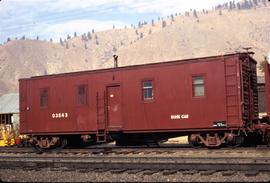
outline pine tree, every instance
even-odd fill
[[[166,26],[166,21],[164,19],[162,22],[162,28],[165,28]]]
[[[114,44],[113,46],[113,52],[116,52],[117,50]]]
[[[88,40],[91,40],[92,38],[90,31],[89,33],[88,31],[87,36]]]
[[[219,14],[221,17],[222,13],[222,10],[219,10]]]
[[[64,46],[64,44],[62,40],[62,38],[60,38],[60,42],[61,46]]]
[[[143,34],[141,31],[140,36],[141,40],[142,39],[144,35]]]
[[[152,18],[151,25],[154,26],[154,20]]]
[[[75,31],[74,33],[74,37],[77,37],[77,33]]]
[[[171,17],[171,19],[172,23],[174,20],[175,22],[174,17],[172,13],[170,17]]]
[[[193,16],[196,18],[198,18],[196,10],[193,10]]]

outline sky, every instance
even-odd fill
[[[211,9],[216,5],[230,1],[228,0],[0,0],[0,44],[2,44],[9,38],[14,39],[17,37],[19,40],[24,34],[26,38],[34,39],[38,36],[40,40],[49,40],[51,37],[55,42],[59,42],[60,37],[65,39],[68,34],[72,36],[75,32],[79,35],[92,30],[99,31],[110,29],[115,25],[116,28],[130,27],[131,24],[138,25],[139,21],[143,22],[144,21],[151,22],[152,19],[157,20],[158,17],[166,17],[171,14],[182,13],[191,9],[201,10],[204,9]]]

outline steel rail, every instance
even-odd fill
[[[224,171],[228,170],[239,171],[270,171],[270,158],[268,157],[253,158],[247,157],[240,157],[235,158],[231,157],[173,157],[140,157],[132,156],[134,157],[120,156],[115,157],[111,156],[102,156],[80,157],[55,157],[51,156],[41,157],[33,157],[29,156],[25,157],[18,157],[0,156],[0,168],[11,169],[31,169],[54,168],[62,169],[60,168],[71,169],[90,169],[88,170],[97,169],[126,169],[159,170],[196,170],[200,171],[207,170],[215,170]]]

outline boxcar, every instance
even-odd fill
[[[93,143],[115,141],[117,145],[148,143],[155,143],[173,137],[185,135],[189,135],[189,140],[192,145],[204,145],[210,147],[220,146],[224,144],[240,145],[246,136],[256,130],[252,127],[258,118],[258,105],[256,69],[256,61],[247,53],[235,53],[223,55],[140,65],[113,68],[33,77],[19,80],[20,100],[20,132],[31,136],[33,145],[42,148],[50,148],[69,143],[89,142]]]

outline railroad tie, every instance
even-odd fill
[[[245,176],[249,177],[258,175],[259,173],[259,171],[255,171],[257,170],[253,171],[249,171],[245,172]]]
[[[159,170],[145,170],[144,172],[143,170],[143,175],[151,175],[155,173],[159,172]]]
[[[110,171],[110,173],[115,174],[120,174],[128,170],[125,169],[114,169]]]
[[[197,173],[197,171],[195,170],[186,170],[188,171],[183,171],[182,174],[185,175],[192,175]]]
[[[129,174],[136,174],[143,171],[144,170],[138,169],[134,169],[130,170],[125,171]]]
[[[236,173],[234,172],[236,171],[223,171],[222,174],[222,176],[230,176]]]
[[[162,172],[164,176],[165,175],[169,175],[177,173],[177,170],[166,170]]]
[[[200,175],[202,175],[206,176],[211,175],[217,172],[216,170],[208,170],[206,171],[202,171],[201,170]]]

